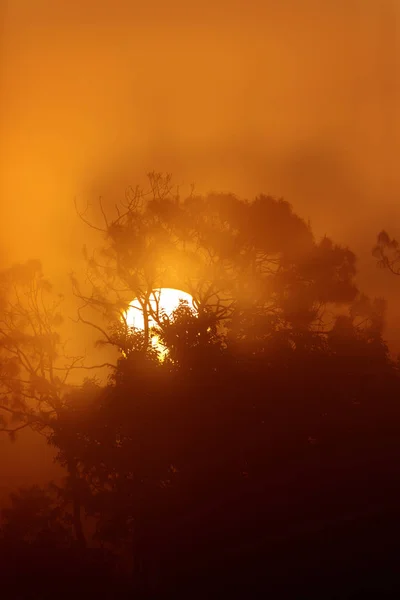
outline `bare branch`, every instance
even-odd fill
[[[107,233],[107,230],[100,227],[96,226],[90,221],[86,218],[85,219],[85,215],[90,205],[88,202],[86,208],[83,212],[80,212],[77,206],[77,202],[75,197],[74,200],[75,209],[79,218],[87,225],[92,229],[99,231],[103,233]]]
[[[0,427],[0,434],[1,432],[10,433],[15,433],[19,431],[27,428],[31,426],[31,423],[27,422],[23,424],[15,427],[14,428],[4,427]]]

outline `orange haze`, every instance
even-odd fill
[[[400,235],[399,171],[394,161],[399,152],[399,115],[400,39],[397,34],[400,4],[394,0],[257,0],[247,3],[231,0],[176,1],[86,0],[65,3],[58,0],[3,0],[0,9],[0,103],[1,256],[4,264],[33,257],[42,258],[47,273],[59,287],[66,289],[66,273],[79,267],[81,247],[87,232],[76,218],[73,206],[74,195],[82,203],[101,194],[110,206],[127,185],[143,181],[143,176],[148,170],[170,171],[184,188],[194,181],[199,191],[228,190],[248,197],[262,191],[287,198],[302,217],[310,218],[317,236],[325,233],[352,247],[360,257],[360,282],[368,293],[387,296],[390,303],[388,338],[400,338],[400,317],[394,305],[400,282],[376,270],[370,251],[377,231],[387,227],[393,235]]]

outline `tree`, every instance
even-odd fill
[[[186,290],[193,296],[198,316],[212,315],[214,324],[222,331],[225,326],[236,332],[238,341],[246,330],[247,341],[280,332],[290,343],[301,344],[305,334],[313,331],[317,335],[324,335],[329,321],[338,307],[347,306],[356,298],[355,271],[355,255],[347,249],[339,247],[326,237],[317,243],[308,225],[294,213],[288,202],[261,195],[251,202],[241,200],[230,194],[210,194],[203,198],[192,193],[183,200],[174,194],[170,176],[151,173],[149,177],[150,189],[146,192],[138,188],[116,207],[116,215],[108,217],[100,203],[103,226],[91,223],[83,212],[80,217],[103,234],[103,244],[91,255],[85,250],[88,262],[87,285],[84,290],[75,279],[75,292],[82,302],[79,312],[80,321],[93,324],[102,335],[104,343],[114,345],[125,351],[126,342],[133,338],[124,316],[130,303],[135,297],[140,301],[145,319],[144,350],[148,349],[150,336],[148,321],[150,315],[162,330],[166,323],[150,301],[155,288],[174,287]],[[100,313],[99,320],[88,319],[86,311],[95,309]]]
[[[46,488],[41,488],[37,486],[21,490],[10,495],[10,507],[2,509],[1,520],[1,539],[10,546],[23,543],[42,545],[53,547],[68,547],[73,541],[73,534],[69,520],[68,512],[60,490],[54,485],[50,485]]]
[[[372,252],[374,257],[377,258],[377,266],[381,268],[386,268],[395,275],[400,275],[400,251],[398,242],[395,239],[391,239],[387,232],[382,230],[377,237],[377,242]]]
[[[0,274],[0,393],[1,431],[7,432],[13,440],[18,431],[28,427],[42,435],[49,441],[56,431],[60,436],[60,429],[70,409],[68,396],[75,387],[69,380],[76,369],[85,369],[84,356],[69,356],[59,334],[59,328],[62,322],[61,308],[62,296],[53,296],[50,284],[43,275],[40,263],[34,260],[3,270]],[[66,461],[68,472],[68,485],[72,491],[73,519],[76,537],[82,547],[86,542],[81,520],[81,508],[79,475],[75,459],[69,454]]]
[[[27,597],[49,599],[56,593],[58,598],[68,598],[78,589],[82,592],[93,594],[100,598],[108,597],[117,590],[118,582],[114,579],[113,568],[115,563],[111,554],[100,548],[87,548],[84,552],[75,538],[68,502],[63,489],[51,484],[43,488],[36,486],[21,489],[11,494],[9,500],[9,505],[1,511],[0,530],[0,556],[2,567],[2,589],[9,598],[23,598]]]
[[[169,178],[150,173],[150,193],[136,189],[110,218],[102,209],[103,226],[88,224],[101,230],[103,238],[99,249],[88,259],[88,286],[84,289],[75,281],[75,292],[81,300],[80,320],[95,326],[106,342],[122,351],[116,369],[95,410],[79,427],[82,434],[76,438],[74,452],[91,493],[90,508],[98,519],[98,536],[104,541],[128,548],[154,571],[155,548],[162,548],[160,562],[167,561],[167,553],[181,544],[180,560],[190,562],[186,533],[192,528],[194,541],[215,527],[222,539],[231,540],[225,514],[239,514],[242,503],[248,508],[247,535],[252,539],[256,520],[262,521],[267,482],[299,460],[311,468],[314,439],[318,452],[335,455],[339,447],[349,460],[356,439],[365,457],[372,456],[370,426],[378,412],[386,424],[398,412],[391,395],[399,383],[382,336],[385,303],[360,294],[355,284],[356,255],[326,237],[316,242],[310,229],[284,201],[262,196],[249,203],[230,195],[190,196],[183,200],[174,196]],[[149,345],[150,329],[139,332],[129,328],[125,315],[132,298],[139,298],[145,318],[151,315],[162,343],[169,349],[166,359],[161,363]],[[150,302],[153,290],[164,286],[184,289],[194,296],[196,311],[183,304],[167,320]],[[226,543],[208,538],[206,555]],[[92,308],[100,315],[99,321],[87,315]],[[378,410],[376,400],[382,393],[385,399]],[[217,522],[225,523],[223,534]],[[193,551],[198,560],[202,551]]]
[[[156,574],[164,585],[171,575],[178,579],[193,571],[198,575],[211,562],[239,547],[251,546],[267,534],[276,513],[265,514],[272,510],[285,515],[285,508],[271,508],[272,499],[278,497],[284,507],[288,497],[299,495],[292,510],[321,511],[317,501],[304,506],[301,499],[302,487],[311,489],[333,477],[337,490],[332,490],[332,502],[346,510],[351,503],[362,507],[377,491],[374,487],[377,476],[371,464],[392,464],[398,453],[391,445],[398,434],[399,407],[395,400],[399,387],[398,374],[374,328],[361,324],[366,313],[374,317],[372,308],[366,300],[364,305],[354,309],[354,322],[349,316],[338,319],[320,346],[287,349],[286,353],[275,354],[247,349],[239,355],[228,339],[220,348],[217,332],[199,351],[194,318],[184,310],[178,310],[166,328],[165,343],[171,343],[171,357],[160,363],[155,356],[132,353],[120,361],[110,384],[102,391],[99,400],[76,427],[74,452],[90,490],[88,511],[97,518],[97,538],[132,557],[135,577],[156,585]],[[371,487],[366,489],[362,482],[366,472],[371,477]],[[354,483],[346,481],[348,471]],[[289,512],[287,520],[298,518]]]
[[[330,480],[332,463],[336,470],[331,502],[336,505],[363,504],[376,490],[357,486],[359,473],[370,472],[369,464],[379,456],[394,464],[397,454],[387,440],[397,439],[399,375],[382,338],[385,304],[360,294],[355,284],[356,264],[354,253],[326,238],[316,242],[309,226],[295,214],[288,203],[262,195],[249,203],[226,193],[180,199],[173,190],[170,178],[150,173],[150,192],[131,191],[112,218],[100,207],[103,220],[101,227],[80,216],[103,234],[99,247],[89,258],[86,284],[73,280],[75,294],[82,300],[77,319],[96,328],[104,342],[118,351],[108,383],[102,387],[91,379],[76,387],[68,383],[71,372],[86,367],[82,357],[68,358],[56,333],[59,308],[44,299],[49,291],[37,263],[7,271],[2,279],[2,410],[18,422],[3,422],[9,433],[23,426],[36,428],[58,449],[58,461],[67,468],[70,478],[62,497],[71,505],[75,535],[81,547],[86,543],[81,520],[81,508],[96,521],[96,543],[115,549],[144,588],[156,587],[157,574],[165,584],[173,573],[177,579],[202,577],[209,563],[258,545],[261,538],[279,536],[286,525],[295,527],[313,511],[326,520],[328,512],[312,501],[317,482]],[[154,288],[180,287],[194,295],[195,311],[183,302],[168,318],[151,302]],[[40,536],[53,505],[34,492],[28,526],[21,529]],[[126,311],[133,298],[139,298],[147,324],[143,332],[129,327]],[[157,334],[168,351],[163,361],[149,343],[152,332],[146,317],[153,317]],[[26,503],[14,502],[14,516],[25,515]],[[311,499],[301,500],[302,486],[310,492]],[[351,483],[345,478],[349,464],[353,465]]]

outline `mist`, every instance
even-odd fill
[[[0,7],[0,90],[1,98],[0,125],[1,264],[40,257],[47,275],[61,291],[69,290],[68,273],[81,268],[81,249],[89,234],[75,214],[74,198],[83,204],[103,196],[105,204],[112,208],[127,186],[142,182],[147,170],[171,172],[177,184],[187,189],[193,181],[198,191],[231,191],[248,199],[262,192],[286,198],[300,216],[310,220],[317,235],[332,235],[338,242],[349,245],[359,256],[360,281],[367,292],[388,297],[391,343],[396,347],[400,318],[395,305],[399,283],[377,270],[369,252],[379,229],[390,228],[393,235],[399,235],[399,177],[396,161],[399,149],[399,101],[400,53],[397,35],[399,4],[390,0],[263,0],[245,5],[239,2],[161,2],[143,3],[85,0],[75,4],[41,0],[8,0]],[[17,467],[26,473],[30,468],[29,456],[25,453],[26,463]]]

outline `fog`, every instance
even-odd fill
[[[74,212],[74,196],[82,203],[101,195],[111,207],[129,184],[142,183],[147,170],[169,171],[184,191],[194,182],[198,191],[231,191],[249,198],[260,192],[286,197],[302,217],[310,220],[317,237],[326,234],[351,247],[359,256],[359,281],[367,292],[388,297],[390,330],[387,335],[395,347],[400,328],[400,319],[395,306],[400,282],[377,270],[370,252],[377,232],[384,227],[394,235],[400,234],[399,176],[396,161],[399,149],[399,104],[400,52],[397,31],[400,9],[397,0],[261,0],[251,3],[205,0],[201,3],[181,1],[143,3],[114,0],[82,0],[77,4],[51,0],[4,0],[1,7],[0,127],[1,253],[3,264],[34,257],[41,258],[46,272],[58,287],[66,289],[69,270],[80,268],[81,248],[87,233]]]

